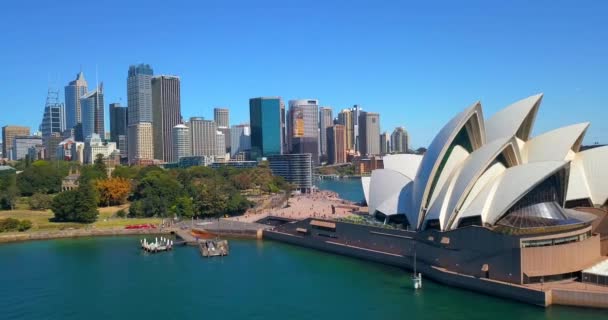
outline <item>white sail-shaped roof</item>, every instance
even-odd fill
[[[566,216],[563,202],[571,201],[568,206],[589,202],[598,205],[608,204],[608,147],[597,148],[579,152],[589,123],[577,124],[546,132],[531,139],[530,135],[543,95],[538,94],[519,101],[498,112],[485,123],[480,103],[475,103],[452,119],[439,131],[422,159],[414,155],[397,155],[384,157],[385,169],[373,171],[372,177],[361,179],[371,214],[381,212],[386,215],[405,214],[408,222],[408,228],[418,230],[422,228],[449,230],[469,225],[494,226],[499,220],[501,225],[517,228],[543,223],[544,214],[553,215],[551,220]],[[587,223],[585,219],[569,217],[580,222]]]
[[[362,188],[363,190],[365,200],[368,205],[369,205],[370,199],[369,197],[370,191],[371,177],[361,177]]]
[[[499,219],[520,199],[536,186],[569,163],[565,161],[548,161],[546,162],[538,162],[521,165],[509,168],[485,187],[462,214],[464,216],[470,216],[481,215],[483,223],[493,225]]]
[[[455,218],[454,214],[459,210],[473,188],[476,182],[494,162],[507,162],[502,165],[510,167],[515,166],[521,163],[518,146],[514,138],[501,138],[493,141],[485,145],[474,152],[463,162],[461,167],[452,178],[452,183],[446,184],[438,201],[434,202],[427,215],[426,220],[440,218],[441,228],[443,229]]]
[[[596,205],[604,205],[608,199],[608,147],[598,147],[581,152],[577,154],[572,162],[567,196],[567,200],[573,200],[589,198]]]
[[[558,161],[566,159],[569,151],[578,152],[586,131],[589,126],[589,122],[585,122],[556,129],[539,135],[528,141],[525,145],[523,154],[526,162],[551,161]]]
[[[434,192],[438,192],[441,190],[435,190],[437,182],[443,174],[449,176],[450,172],[444,172],[443,167],[457,143],[466,143],[470,145],[471,151],[480,148],[485,142],[484,127],[483,116],[480,103],[477,102],[455,117],[445,126],[441,130],[432,142],[424,156],[417,173],[413,186],[411,203],[406,210],[407,219],[412,226],[419,227]],[[462,138],[466,141],[454,141],[458,138]]]
[[[543,94],[538,94],[516,102],[505,108],[499,111],[486,121],[485,125],[486,131],[486,140],[489,142],[501,138],[515,136],[524,141],[528,141]]]
[[[418,169],[422,160],[423,156],[415,154],[396,154],[392,155],[387,155],[383,157],[383,161],[384,169],[389,169],[397,171],[404,175],[412,180],[415,178]]]
[[[373,171],[371,177],[370,189],[368,206],[369,210],[369,214],[374,214],[379,206],[392,196],[400,193],[405,186],[412,181],[412,180],[399,172],[388,169],[379,169]],[[397,213],[397,204],[396,202],[394,208],[390,208],[389,213],[383,211],[383,213],[388,215]]]

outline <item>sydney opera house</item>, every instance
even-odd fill
[[[608,226],[606,212],[598,208],[608,206],[608,146],[580,151],[589,123],[576,124],[532,136],[532,131],[543,95],[536,95],[516,102],[485,120],[480,102],[472,105],[453,118],[438,133],[423,156],[404,154],[384,157],[384,169],[374,170],[370,177],[361,179],[370,214],[379,221],[378,226],[360,225],[317,219],[310,219],[282,226],[268,233],[269,238],[408,268],[415,263],[425,276],[447,284],[545,306],[555,304],[601,307],[608,307],[608,248],[598,228]]]

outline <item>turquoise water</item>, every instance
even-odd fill
[[[178,247],[172,252],[153,255],[144,254],[138,248],[138,237],[112,237],[57,240],[0,245],[0,319],[7,319],[239,319],[578,319],[606,319],[607,311],[557,307],[545,309],[442,286],[426,280],[422,290],[415,292],[407,285],[409,275],[402,270],[377,264],[268,241],[231,240],[231,256],[205,260],[194,247]]]
[[[357,202],[364,200],[364,196],[363,191],[361,184],[361,180],[357,178],[356,179],[352,179],[330,180],[319,180],[316,182],[316,186],[323,190],[328,190],[333,191],[339,194],[341,198],[345,199],[350,201]]]

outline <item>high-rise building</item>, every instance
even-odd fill
[[[118,137],[121,135],[127,135],[127,107],[123,107],[120,103],[109,103],[110,131],[110,140],[114,142],[118,142]]]
[[[218,128],[226,128],[230,127],[229,120],[229,109],[225,108],[214,108],[214,121],[215,121]]]
[[[123,158],[127,156],[127,120],[128,122],[127,113],[127,107],[122,107],[120,103],[112,103],[109,105],[110,123],[110,141],[114,142],[116,143],[121,155]]]
[[[370,112],[361,112],[359,118],[359,138],[360,146],[358,151],[363,155],[379,155],[381,150],[380,149],[380,116],[378,113]]]
[[[231,136],[229,120],[229,109],[225,108],[214,108],[214,120],[217,126],[219,132],[220,130],[225,138],[224,142],[225,148],[225,153],[230,153],[231,147]]]
[[[105,137],[104,104],[103,84],[102,82],[96,90],[89,92],[81,97],[80,101],[81,109],[81,119],[83,135],[85,140],[94,133],[99,135],[101,137]]]
[[[230,149],[231,158],[234,158],[237,154],[250,151],[251,147],[251,140],[250,129],[249,125],[245,124],[241,124],[239,125],[235,125],[231,127],[231,133],[230,131],[231,139],[231,151]]]
[[[346,134],[345,125],[337,124],[327,128],[328,152],[328,162],[331,164],[338,164],[346,162],[346,155],[347,151],[346,144]]]
[[[15,155],[13,151],[13,141],[16,136],[30,136],[30,128],[23,126],[14,126],[8,125],[3,127],[2,128],[2,151],[3,157],[12,160],[16,160]]]
[[[12,139],[13,145],[12,152],[13,156],[10,160],[18,160],[26,158],[29,153],[30,147],[42,146],[43,142],[42,137],[38,136],[14,136],[13,141]]]
[[[303,99],[301,100],[290,100],[289,103],[287,134],[287,138],[289,147],[289,152],[293,154],[302,153],[310,153],[314,164],[319,165],[319,111],[318,100],[314,99]]]
[[[65,103],[66,129],[72,128],[81,122],[81,109],[80,98],[85,95],[88,90],[88,85],[85,79],[82,71],[77,74],[77,75],[75,80],[71,81],[68,85],[64,87]]]
[[[383,155],[388,154],[391,152],[390,141],[390,135],[387,133],[389,132],[384,132],[380,134],[380,154]]]
[[[190,132],[189,127],[183,124],[179,124],[174,126],[172,135],[173,139],[173,150],[171,162],[178,162],[179,159],[183,157],[188,157],[192,155],[192,149]]]
[[[130,164],[148,161],[153,159],[153,141],[152,124],[149,122],[136,123],[138,124],[129,125],[128,130],[128,160]]]
[[[312,183],[312,167],[313,167],[311,154],[307,153],[301,154],[294,154],[274,155],[268,156],[269,166],[273,174],[284,178],[288,182],[293,184],[297,190],[306,193],[311,192],[313,184]]]
[[[137,161],[139,162],[152,160],[154,156],[154,146],[152,130],[152,123],[153,119],[152,112],[152,88],[151,81],[153,73],[153,69],[147,64],[141,64],[137,65],[131,65],[128,72],[127,85],[128,107],[128,135],[127,139],[128,147],[128,158],[130,163]],[[145,134],[143,137],[135,136],[138,134]],[[134,155],[131,154],[132,151],[137,153]]]
[[[320,144],[320,154],[323,161],[327,159],[328,152],[327,145],[327,129],[333,125],[333,113],[331,107],[321,107],[319,113],[319,122]]]
[[[361,131],[360,127],[361,125],[362,115],[364,112],[359,105],[354,105],[352,109],[351,108],[352,113],[353,129],[353,136],[354,150],[363,154],[365,154],[361,151],[363,142],[361,136]]]
[[[152,109],[152,93],[151,82],[153,74],[153,69],[147,64],[141,64],[137,65],[131,65],[128,72],[127,84],[128,106],[128,125],[145,122],[153,122]]]
[[[174,127],[182,122],[181,116],[180,87],[180,79],[175,76],[162,75],[153,77],[151,81],[152,87],[153,130],[154,148],[154,158],[166,162],[170,162],[175,158],[173,154],[173,140],[172,136]]]
[[[406,131],[404,127],[396,127],[391,135],[391,151],[395,153],[407,153],[409,149],[409,135],[407,131]]]
[[[192,117],[188,123],[190,130],[192,149],[192,156],[215,156],[217,152],[217,127],[215,122],[211,120],[206,120],[200,117]]]
[[[226,150],[225,139],[224,133],[221,131],[219,129],[216,133],[216,150],[214,155],[221,158],[225,158],[226,154]]]
[[[250,111],[251,139],[251,157],[254,159],[276,154],[281,154],[287,151],[286,142],[285,111],[284,103],[280,97],[261,97],[257,98],[249,99]]]
[[[338,115],[338,124],[344,125],[345,129],[345,143],[347,150],[355,150],[354,133],[354,129],[353,112],[349,109],[343,109]]]
[[[39,129],[42,133],[42,136],[47,137],[51,136],[54,133],[61,134],[66,128],[65,121],[66,123],[64,105],[59,102],[59,92],[49,89],[48,92],[42,122]]]

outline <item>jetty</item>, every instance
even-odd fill
[[[162,237],[160,238],[160,242],[158,237],[156,237],[154,242],[148,242],[145,238],[141,240],[140,241],[142,249],[147,252],[154,253],[172,250],[173,246],[173,241],[169,239]]]
[[[205,257],[228,256],[229,252],[228,240],[204,240],[199,243],[199,249],[202,256]]]

